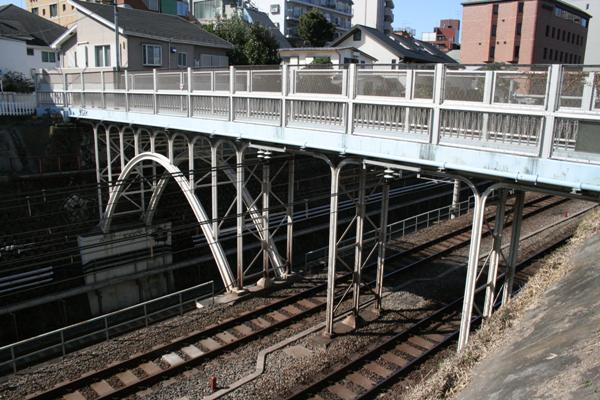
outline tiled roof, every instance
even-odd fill
[[[118,12],[118,22],[119,26],[124,32],[127,35],[155,38],[204,46],[228,49],[233,47],[230,43],[219,37],[202,29],[200,25],[188,21],[181,17],[172,15],[141,10],[119,7]],[[87,10],[96,16],[112,24],[113,18],[113,7],[104,5],[77,0],[72,0],[72,3],[78,8],[82,8]]]
[[[349,37],[353,35],[356,30],[359,29],[372,37],[386,47],[396,55],[406,61],[424,63],[456,63],[456,61],[449,57],[435,46],[425,42],[409,37],[402,36],[394,34],[389,36],[384,33],[373,28],[362,25],[355,25],[343,36],[334,42],[331,46],[335,46],[341,43]]]
[[[15,37],[16,36],[27,37],[27,43],[33,45],[48,46],[66,31],[66,28],[48,20],[31,13],[14,5],[10,4],[4,6],[0,6],[0,23],[3,27],[0,27],[0,35]]]

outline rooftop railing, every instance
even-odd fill
[[[556,158],[589,163],[600,163],[600,66],[562,65],[361,65],[352,64],[327,67],[311,66],[235,67],[216,69],[192,69],[173,71],[108,71],[68,73],[47,70],[37,75],[38,103],[42,106],[62,106],[209,119],[330,131],[352,135],[370,136],[547,158]]]

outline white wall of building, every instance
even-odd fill
[[[586,51],[584,62],[585,64],[600,65],[600,0],[567,0],[567,2],[589,13],[593,17],[590,19],[587,38]]]
[[[398,57],[386,47],[367,35],[363,31],[360,40],[355,40],[352,34],[342,42],[337,44],[340,47],[351,46],[377,59],[376,64],[392,64],[393,61],[398,62]]]
[[[353,10],[352,25],[358,24],[374,28],[382,32],[392,30],[391,22],[387,22],[384,20],[386,12],[390,14],[392,10],[386,4],[391,0],[353,0]]]
[[[54,52],[47,47],[33,46],[28,46],[25,41],[4,38],[0,38],[0,70],[4,73],[11,71],[17,71],[23,73],[26,77],[31,77],[31,71],[39,68],[50,69],[58,67],[58,62],[42,62],[42,51]],[[27,55],[27,48],[30,48],[33,53],[32,55]]]

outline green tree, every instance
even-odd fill
[[[257,65],[276,64],[280,62],[278,54],[278,44],[270,32],[266,29],[256,23],[252,24],[247,23],[235,15],[232,19],[221,19],[212,24],[206,26],[205,29],[226,40],[231,43],[234,47],[229,53],[229,62],[233,65]]]
[[[304,40],[307,45],[317,47],[321,47],[334,38],[335,30],[335,26],[326,19],[319,9],[313,8],[308,12],[301,16],[299,20],[298,31],[300,38]]]

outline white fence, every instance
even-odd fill
[[[22,93],[2,92],[0,95],[0,116],[20,116],[31,115],[35,112],[37,103],[35,93]]]
[[[556,158],[600,164],[600,146],[597,137],[600,126],[600,66],[564,65],[509,65],[496,68],[488,65],[428,65],[376,66],[353,64],[324,69],[301,66],[290,66],[249,69],[234,67],[228,69],[130,72],[120,71],[66,73],[45,70],[36,79],[40,105],[75,107],[83,109],[99,109],[229,121],[242,121],[246,123],[312,129],[356,135],[380,137],[452,147],[469,148],[547,158]]]

